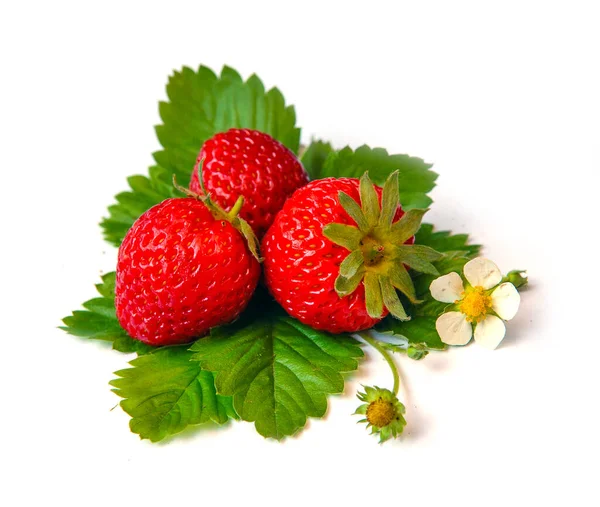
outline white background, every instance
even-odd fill
[[[0,505],[48,505],[413,505],[598,505],[598,289],[598,170],[600,166],[599,36],[597,2],[259,2],[3,2],[0,11],[0,131],[2,276],[0,280],[1,472]],[[168,75],[177,67],[202,63],[216,70],[228,63],[247,77],[256,71],[268,86],[278,86],[296,109],[305,142],[313,135],[331,140],[335,146],[367,144],[426,158],[440,175],[429,219],[441,227],[469,233],[503,269],[528,268],[532,284],[502,346],[493,353],[470,346],[413,362],[399,356],[409,423],[404,439],[380,447],[352,417],[358,383],[389,385],[392,379],[382,360],[371,354],[342,396],[332,398],[326,420],[311,420],[306,431],[282,443],[262,439],[247,422],[186,434],[154,446],[128,431],[128,421],[106,383],[130,358],[103,345],[71,337],[57,329],[61,319],[93,295],[99,273],[114,269],[116,251],[104,243],[97,223],[129,174],[144,173],[159,146],[153,131]]]

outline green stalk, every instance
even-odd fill
[[[228,214],[227,214],[230,220],[232,220],[237,216],[241,209],[244,203],[244,199],[243,196],[240,196]]]
[[[393,393],[397,396],[399,391],[400,383],[400,379],[398,370],[396,366],[390,353],[384,349],[378,341],[370,336],[368,333],[358,333],[359,336],[366,342],[378,351],[384,358],[390,367],[392,371],[394,381],[393,388]]]

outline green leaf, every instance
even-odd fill
[[[188,179],[202,144],[216,133],[232,128],[250,128],[264,132],[279,140],[296,154],[299,147],[300,129],[295,126],[296,117],[294,107],[286,105],[282,94],[276,87],[266,91],[262,81],[254,74],[245,83],[236,71],[228,67],[224,67],[219,78],[208,68],[201,66],[196,73],[187,67],[171,76],[167,85],[168,102],[161,102],[159,110],[163,124],[156,127],[156,131],[163,150],[154,154],[158,164],[173,172],[188,171]]]
[[[301,156],[301,162],[311,179],[317,179],[319,174],[322,172],[325,161],[330,153],[334,151],[330,143],[314,139]]]
[[[159,166],[152,166],[149,170],[149,176],[138,175],[127,178],[132,191],[118,193],[115,198],[117,203],[108,207],[109,217],[104,218],[101,223],[105,239],[110,243],[118,247],[129,229],[140,215],[153,206],[168,198],[184,195],[173,187],[172,180],[173,172]],[[177,180],[186,183],[190,180],[192,167],[188,171],[175,173]]]
[[[195,354],[193,358],[201,363],[202,368],[216,373],[215,382],[218,392],[223,395],[232,396],[235,409],[243,420],[254,422],[257,430],[262,436],[280,439],[292,435],[305,426],[308,417],[323,417],[327,408],[327,395],[342,392],[344,387],[344,379],[341,373],[355,370],[358,365],[357,359],[363,355],[358,342],[348,335],[333,335],[312,329],[287,316],[268,315],[253,320],[213,329],[210,336],[196,342],[191,349]]]
[[[104,274],[101,284],[95,285],[101,296],[90,300],[83,303],[84,311],[74,311],[72,315],[63,319],[64,326],[60,327],[68,333],[75,336],[112,342],[113,349],[123,352],[135,352],[139,354],[144,354],[154,349],[154,348],[138,340],[131,338],[120,325],[117,318],[114,304],[115,272]]]
[[[405,155],[390,155],[384,148],[370,148],[366,144],[354,151],[348,147],[338,151],[331,151],[322,166],[316,166],[310,174],[313,179],[329,177],[353,177],[360,178],[364,172],[369,171],[369,175],[372,181],[382,187],[390,174],[397,170],[399,171],[398,184],[400,195],[400,201],[404,209],[419,208],[426,208],[432,201],[427,195],[434,187],[437,174],[430,170],[431,164],[425,163],[422,159]]]
[[[133,367],[115,372],[119,378],[110,381],[114,392],[124,399],[120,404],[124,411],[131,416],[130,428],[133,433],[139,434],[142,439],[149,439],[154,442],[179,432],[188,426],[211,421],[220,424],[227,422],[229,418],[237,418],[232,406],[232,399],[216,394],[213,373],[202,370],[198,362],[190,360],[192,353],[184,346],[158,348],[152,353],[137,358],[129,363]]]
[[[389,334],[406,338],[410,345],[425,344],[427,348],[437,350],[446,350],[446,346],[441,340],[436,330],[435,325],[436,318],[430,317],[414,317],[409,321],[400,321],[389,316],[375,326],[375,330],[383,334]]]
[[[477,245],[469,244],[469,239],[467,234],[453,234],[449,231],[434,231],[434,226],[423,222],[415,237],[415,243],[428,246],[439,252],[461,251],[470,257],[474,257],[478,255],[482,245]]]
[[[287,106],[280,91],[275,88],[266,91],[260,79],[254,75],[244,82],[238,73],[228,67],[224,67],[219,77],[211,70],[202,66],[196,71],[186,67],[170,76],[167,86],[168,102],[160,102],[159,111],[163,124],[156,126],[156,132],[163,149],[153,154],[158,165],[150,168],[148,176],[134,176],[128,180],[131,190],[116,195],[117,203],[109,207],[109,216],[102,221],[105,239],[117,247],[133,223],[143,212],[167,198],[183,195],[173,188],[172,175],[176,177],[179,183],[185,185],[189,182],[196,159],[203,143],[215,134],[233,128],[249,128],[268,133],[296,153],[299,147],[300,129],[295,126],[295,111],[293,106]]]

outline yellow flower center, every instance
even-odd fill
[[[481,286],[477,286],[469,289],[464,293],[463,299],[458,302],[460,311],[465,314],[468,322],[479,322],[483,320],[488,312],[492,305],[490,296],[485,294],[485,290]]]
[[[370,403],[367,409],[366,416],[367,420],[371,425],[379,427],[385,427],[392,421],[396,414],[392,403],[379,398],[378,400]]]

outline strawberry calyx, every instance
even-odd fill
[[[423,245],[409,245],[405,244],[419,229],[423,217],[427,209],[409,209],[398,221],[392,222],[399,204],[398,170],[389,176],[384,185],[380,204],[375,188],[366,171],[361,178],[359,188],[360,204],[347,194],[340,191],[338,196],[341,206],[355,222],[356,226],[337,223],[328,224],[323,229],[323,233],[330,241],[345,248],[350,252],[340,265],[339,274],[335,281],[335,290],[341,298],[354,292],[362,281],[364,283],[366,309],[371,318],[382,318],[385,308],[395,317],[401,320],[410,320],[397,294],[397,290],[404,294],[411,302],[417,304],[421,302],[416,298],[415,287],[405,265],[420,272],[436,275],[440,274],[431,262],[441,258],[443,254]]]
[[[210,193],[205,190],[202,175],[202,164],[200,163],[198,168],[200,184],[204,195],[198,194],[187,188],[181,186],[177,183],[175,175],[173,175],[173,184],[175,188],[189,197],[195,198],[203,203],[208,209],[216,220],[224,220],[230,223],[234,228],[240,232],[246,241],[249,249],[258,262],[262,262],[259,252],[259,243],[257,238],[248,222],[238,215],[244,203],[244,196],[239,196],[231,210],[227,212],[212,200]]]

